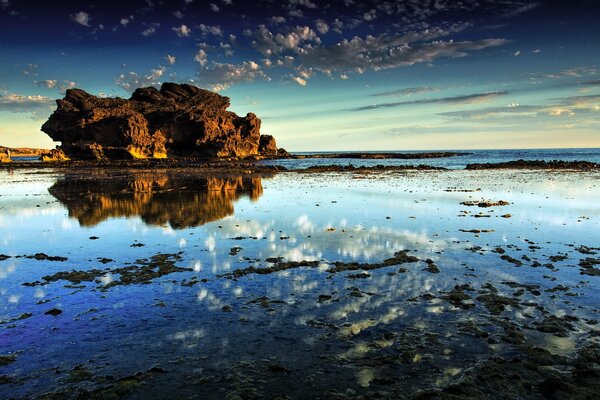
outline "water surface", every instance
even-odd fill
[[[600,245],[600,174],[527,171],[475,171],[245,175],[207,176],[197,172],[135,171],[93,173],[43,171],[0,172],[0,252],[6,256],[0,263],[0,355],[12,357],[0,367],[0,398],[35,398],[50,393],[59,396],[154,398],[298,398],[375,396],[397,398],[444,387],[460,378],[470,367],[493,356],[512,357],[523,351],[523,345],[539,347],[554,354],[569,356],[598,336],[599,277],[588,275],[580,260],[597,259]],[[554,318],[570,322],[566,329],[552,331],[545,322]],[[509,204],[479,207],[479,201],[496,202],[503,200]],[[35,253],[68,259],[55,262]],[[449,296],[458,285],[465,296]]]

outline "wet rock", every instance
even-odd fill
[[[500,258],[519,267],[523,265],[523,264],[521,261],[514,258],[509,255],[505,254],[503,254]]]
[[[379,263],[372,263],[342,262],[338,261],[331,263],[335,266],[327,271],[331,273],[336,273],[344,271],[359,270],[371,270],[408,263],[418,262],[419,260],[417,257],[409,255],[407,250],[401,250],[403,251],[396,252],[393,257],[386,259]]]
[[[58,108],[41,128],[55,141],[63,142],[60,148],[69,158],[102,160],[112,159],[164,158],[168,156],[196,156],[213,158],[225,157],[275,156],[279,153],[273,137],[260,137],[261,120],[250,112],[243,118],[227,110],[230,104],[229,98],[187,84],[163,83],[160,90],[150,87],[137,89],[128,100],[119,98],[99,98],[79,89],[68,89],[63,99],[57,101]]]
[[[459,229],[460,232],[469,233],[479,234],[480,233],[490,233],[495,231],[487,229],[485,230],[473,229]]]
[[[510,281],[504,281],[501,283],[512,288],[520,288],[526,290],[535,296],[540,296],[541,294],[539,285],[530,284],[526,284]]]
[[[590,247],[584,246],[582,245],[575,249],[577,251],[583,254],[589,255],[593,255],[597,253],[597,250],[600,250],[600,248]]]
[[[286,374],[290,373],[290,370],[287,368],[281,365],[277,364],[269,364],[267,368],[269,372],[276,373],[282,373]]]
[[[47,254],[43,253],[35,253],[37,254],[24,256],[25,258],[38,260],[39,261],[48,261],[63,262],[68,260],[68,258],[67,257],[55,256],[48,256]]]
[[[332,299],[332,295],[320,294],[318,297],[317,301],[320,303],[322,303],[328,301]]]
[[[63,311],[59,309],[55,308],[53,308],[43,313],[47,315],[57,316],[61,314],[62,314]]]
[[[562,255],[558,254],[560,255],[549,256],[548,258],[553,262],[557,262],[562,261],[568,258],[566,255]]]
[[[493,357],[470,368],[454,382],[444,388],[423,392],[413,397],[413,400],[433,400],[516,399],[544,398],[549,399],[594,399],[600,391],[600,382],[598,378],[600,371],[597,362],[598,345],[594,344],[585,347],[580,350],[576,359],[572,360],[549,353],[545,350],[533,347],[527,347],[523,352],[523,356],[514,358],[510,360],[498,357]]]
[[[516,299],[503,296],[500,295],[495,292],[490,292],[479,295],[476,299],[484,305],[491,313],[496,315],[500,314],[504,311],[506,307],[513,307],[518,308],[520,304],[518,300]]]
[[[474,321],[467,321],[459,324],[459,332],[464,333],[472,335],[478,338],[486,338],[490,336],[490,334],[480,329]]]
[[[562,317],[558,317],[554,315],[549,315],[551,316],[546,316],[543,320],[539,322],[534,325],[534,329],[545,333],[549,333],[559,337],[568,337],[569,335],[575,328],[572,323],[574,320],[567,316]]]
[[[425,261],[427,265],[428,266],[423,269],[423,271],[436,274],[441,272],[438,266],[430,259],[426,259]]]
[[[3,261],[8,259],[12,257],[11,256],[3,254],[0,254],[0,261]]]
[[[366,279],[371,277],[371,275],[367,273],[358,273],[356,274],[350,274],[346,276],[346,278],[351,279]]]
[[[219,275],[219,277],[224,277],[229,279],[242,277],[249,274],[257,274],[264,275],[286,270],[304,267],[316,267],[321,263],[318,261],[304,261],[299,261],[279,262],[269,267],[255,268],[257,267],[251,266],[246,268],[234,270],[233,272],[227,274]]]
[[[472,297],[464,291],[471,291],[474,289],[467,284],[465,285],[456,285],[452,290],[442,297],[456,308],[467,309],[471,308],[475,306],[472,301]]]
[[[137,265],[133,265],[124,267],[109,269],[93,269],[81,271],[77,270],[65,271],[58,272],[52,275],[42,277],[43,282],[38,281],[23,283],[24,286],[38,286],[62,280],[68,281],[74,284],[79,284],[83,282],[94,282],[98,283],[101,290],[106,290],[114,286],[134,284],[146,284],[161,277],[172,273],[190,271],[193,269],[177,267],[174,262],[181,260],[181,254],[165,254],[159,253],[147,259],[141,259],[136,261]],[[118,279],[109,282],[104,284],[98,279],[108,274],[118,275]]]
[[[474,201],[465,201],[460,203],[461,205],[470,206],[475,206],[483,208],[495,207],[502,206],[506,206],[510,204],[509,202],[502,200],[497,201],[485,200],[476,200]]]
[[[242,249],[241,247],[237,246],[236,247],[232,247],[229,252],[229,255],[234,256],[238,254]]]
[[[467,164],[466,169],[469,170],[496,169],[547,169],[570,170],[579,170],[583,171],[600,169],[600,164],[584,161],[569,161],[555,160],[551,161],[537,160],[532,160],[528,161],[520,159],[520,160],[496,163]]]
[[[0,366],[5,366],[12,363],[16,361],[16,355],[14,354],[10,354],[6,355],[0,355]]]
[[[588,275],[593,276],[600,276],[600,269],[593,266],[600,264],[600,258],[594,258],[588,257],[590,258],[581,259],[579,263],[580,268],[581,266],[580,274]]]

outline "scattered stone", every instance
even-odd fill
[[[57,316],[61,314],[62,314],[63,311],[59,309],[55,308],[53,308],[43,313],[47,315]]]
[[[242,249],[241,247],[237,246],[236,247],[232,247],[229,252],[229,255],[234,256],[238,254]]]
[[[63,262],[68,260],[68,258],[67,257],[55,256],[48,256],[47,254],[43,253],[37,253],[33,255],[22,256],[25,258],[30,259],[34,259],[40,261],[48,261]]]
[[[16,361],[16,355],[14,354],[10,354],[6,355],[0,355],[0,366],[5,366],[12,363]]]
[[[510,204],[509,202],[503,200],[495,201],[497,202],[486,200],[481,200],[477,201],[465,201],[460,203],[461,205],[470,206],[475,206],[483,208],[495,207],[500,206],[506,206]]]
[[[523,265],[523,264],[521,261],[514,258],[509,255],[505,254],[503,254],[500,258],[519,267]]]

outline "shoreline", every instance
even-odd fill
[[[104,161],[79,160],[48,162],[38,162],[24,161],[4,163],[0,164],[0,170],[49,169],[63,170],[82,169],[86,170],[95,169],[103,170],[124,169],[175,169],[182,168],[199,169],[205,172],[227,172],[236,173],[249,170],[256,173],[265,172],[341,172],[398,171],[423,170],[440,171],[463,170],[467,171],[486,170],[535,170],[572,171],[600,171],[600,164],[583,160],[573,161],[554,160],[550,161],[538,160],[517,160],[495,163],[478,163],[468,164],[463,168],[451,169],[443,167],[424,164],[412,165],[388,165],[356,166],[351,164],[345,165],[328,164],[312,166],[301,168],[290,168],[280,165],[266,165],[260,164],[260,160],[241,160],[237,161],[225,160],[175,159],[146,159],[144,160],[126,160]]]

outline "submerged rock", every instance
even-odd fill
[[[64,154],[52,153],[47,160],[65,157],[84,159],[118,159],[163,158],[174,156],[190,156],[211,158],[228,157],[277,156],[279,151],[273,137],[260,134],[261,120],[251,112],[241,117],[227,110],[230,104],[229,98],[188,84],[164,83],[159,90],[151,87],[137,89],[128,100],[120,98],[99,98],[80,89],[68,89],[63,99],[57,100],[58,107],[41,129],[54,140],[62,142],[60,149]]]

